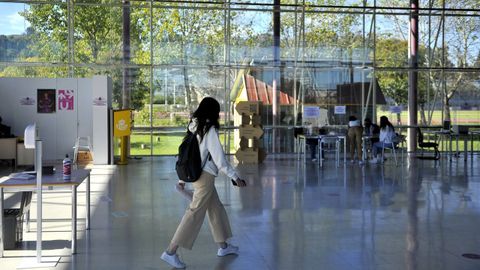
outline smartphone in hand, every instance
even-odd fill
[[[231,178],[232,183],[234,186],[245,187],[246,185],[246,184],[245,180],[241,179],[237,180],[242,182],[239,183],[236,181],[232,179]]]

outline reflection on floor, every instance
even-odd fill
[[[192,251],[182,250],[178,253],[190,269],[286,269],[389,269],[480,269],[480,261],[463,257],[466,252],[480,254],[480,174],[479,157],[449,161],[405,160],[402,165],[396,166],[390,161],[383,165],[368,164],[364,166],[348,164],[337,167],[328,160],[323,168],[312,162],[297,162],[294,155],[270,156],[261,166],[241,165],[237,167],[248,181],[249,186],[241,190],[232,186],[224,176],[217,178],[216,185],[219,195],[227,210],[234,234],[231,242],[240,247],[240,255],[219,258],[206,221]],[[77,255],[69,257],[70,222],[70,200],[68,192],[45,193],[44,252],[45,256],[63,256],[56,269],[172,269],[158,258],[168,244],[188,202],[174,190],[175,178],[174,157],[156,157],[131,160],[129,166],[96,166],[92,174],[92,203],[96,206],[92,212],[92,229],[85,234],[81,225]],[[24,256],[35,256],[35,222],[31,232],[26,234],[22,250],[7,250],[0,260],[0,270],[15,269]],[[84,193],[80,192],[79,217],[84,217]]]

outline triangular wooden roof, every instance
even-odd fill
[[[247,74],[243,74],[243,79],[245,88],[247,95],[248,101],[261,101],[265,105],[271,105],[273,98],[273,87],[260,80],[259,80],[252,76]],[[294,98],[286,93],[282,91],[278,91],[279,97],[279,105],[294,105]]]

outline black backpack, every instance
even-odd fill
[[[178,156],[175,167],[178,176],[180,180],[187,182],[195,182],[200,176],[206,163],[202,164],[199,146],[197,138],[197,132],[187,132],[187,134],[184,138],[178,149]],[[204,160],[206,161],[209,156]]]

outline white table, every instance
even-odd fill
[[[474,147],[474,137],[476,136],[480,136],[480,130],[472,130],[474,131],[469,131],[470,138],[471,150],[471,156],[473,159]]]
[[[82,169],[72,170],[71,180],[63,180],[62,170],[57,170],[53,175],[42,175],[42,185],[43,189],[48,189],[48,187],[69,188],[72,192],[72,220],[71,224],[72,228],[72,238],[71,242],[72,254],[76,253],[77,220],[77,188],[86,178],[86,230],[90,229],[90,170]],[[0,257],[3,257],[4,246],[3,241],[3,211],[4,189],[19,191],[31,191],[36,189],[36,179],[26,180],[12,178],[14,177],[6,176],[1,178],[0,179]]]
[[[446,149],[445,148],[444,146],[448,146],[448,157],[451,161],[452,157],[452,132],[449,130],[435,130],[433,131],[427,130],[423,133],[428,134],[432,134],[436,136],[439,145],[442,145],[442,149]]]
[[[442,149],[446,142],[448,145],[448,156],[451,162],[454,154],[452,145],[453,143],[453,139],[455,139],[456,146],[456,150],[455,155],[458,157],[460,153],[459,146],[458,142],[460,137],[463,137],[464,143],[464,150],[463,148],[465,162],[467,160],[468,154],[468,140],[470,137],[471,152],[473,156],[473,139],[475,135],[479,135],[480,131],[470,131],[466,134],[454,133],[448,130],[440,130],[438,131],[427,131],[426,134],[432,134],[436,135],[439,139],[439,144],[442,143]]]
[[[338,141],[343,140],[343,144],[344,148],[343,154],[344,164],[346,164],[346,137],[345,135],[341,135],[330,134],[326,135],[319,135],[318,138],[319,158],[318,160],[320,161],[320,166],[323,166],[323,160],[321,157],[323,150],[323,145],[321,141],[324,139],[329,139],[336,140]],[[338,157],[336,161],[338,163],[335,165],[339,166]]]
[[[346,136],[344,135],[337,135],[333,134],[323,135],[309,135],[299,134],[297,137],[297,159],[300,160],[300,154],[303,153],[303,161],[306,162],[306,140],[309,139],[317,139],[318,141],[318,152],[319,158],[317,159],[321,166],[323,165],[321,157],[322,150],[323,150],[321,142],[322,138],[331,138],[341,140],[343,141],[344,151],[343,150],[344,160],[345,165],[346,163]]]

